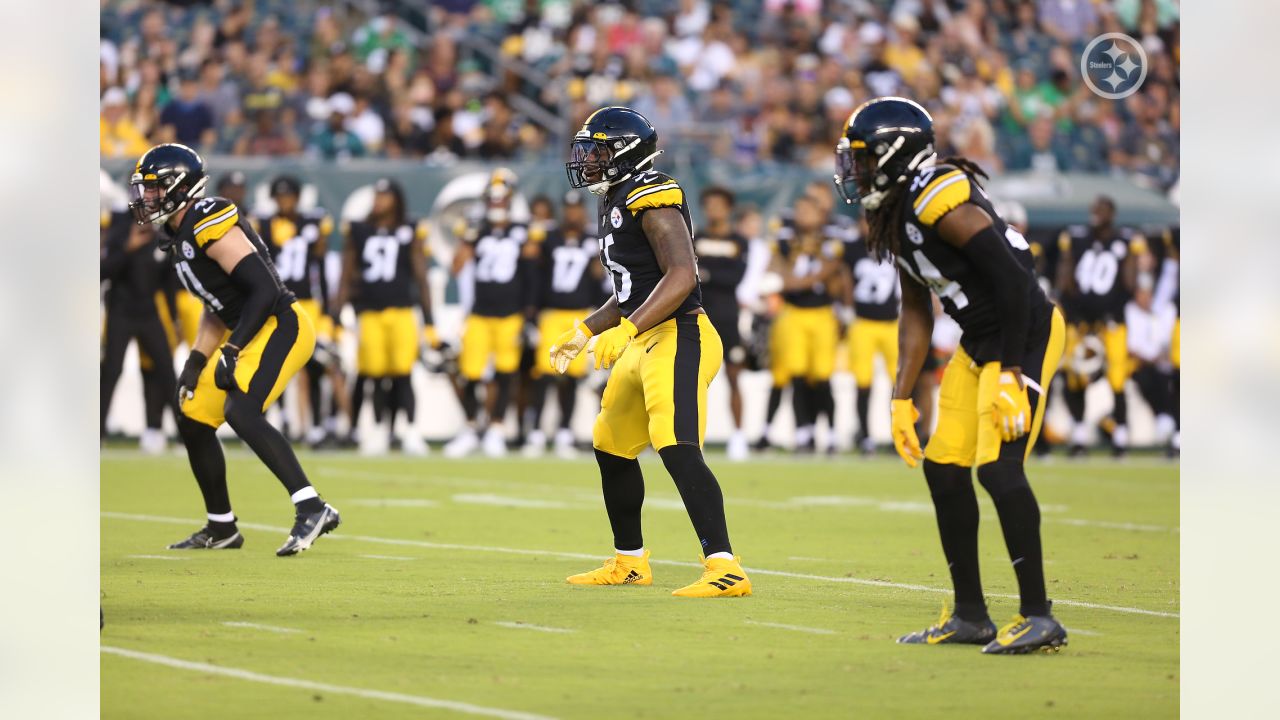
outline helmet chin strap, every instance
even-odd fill
[[[617,180],[611,181],[602,181],[588,186],[589,192],[598,196],[605,196],[610,188],[629,179],[635,172],[643,169],[657,157],[663,153],[663,150],[658,150],[640,161],[633,167],[632,171]]]
[[[152,224],[163,224],[175,214],[183,209],[193,200],[199,197],[202,193],[208,181],[208,177],[204,177],[195,183],[187,195],[186,199],[171,211],[163,214],[152,220]],[[185,172],[173,183],[177,186],[185,176]]]

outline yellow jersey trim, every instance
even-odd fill
[[[627,207],[634,215],[645,209],[684,205],[683,191],[675,183],[668,183],[651,189],[628,200]]]
[[[194,228],[194,235],[198,246],[203,247],[208,243],[220,238],[228,232],[236,223],[238,219],[238,209],[233,205],[215,215],[202,221]]]
[[[967,176],[961,171],[957,170],[945,174],[932,182],[922,191],[913,205],[916,215],[924,226],[931,226],[949,211],[969,200],[971,196],[971,188]]]

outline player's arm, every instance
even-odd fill
[[[1067,296],[1076,294],[1077,290],[1074,279],[1075,265],[1074,256],[1072,252],[1072,242],[1071,235],[1067,230],[1063,230],[1059,236],[1058,242],[1059,252],[1055,279],[1054,284],[1060,296]]]
[[[653,250],[663,276],[649,296],[628,318],[635,327],[637,334],[651,328],[667,319],[673,313],[695,288],[697,284],[697,265],[691,236],[680,211],[673,207],[661,207],[648,210],[641,217],[642,228]]]
[[[899,351],[897,372],[891,402],[891,433],[896,450],[909,467],[915,467],[923,455],[914,425],[920,415],[913,402],[913,393],[925,360],[930,351],[934,320],[932,297],[926,287],[900,271],[901,305],[898,334]]]
[[[271,315],[279,295],[279,289],[266,260],[256,250],[241,228],[232,226],[219,240],[205,244],[205,251],[226,273],[245,297],[239,320],[225,344],[237,351],[242,348],[255,336]]]
[[[201,315],[192,351],[199,352],[207,359],[218,347],[228,328],[224,322],[214,313],[206,309]]]
[[[533,320],[537,315],[537,307],[541,292],[541,279],[543,272],[542,266],[544,231],[539,230],[540,235],[530,235],[523,244],[517,263],[517,272],[522,292],[522,302],[526,319]]]
[[[325,214],[318,225],[318,238],[310,247],[311,259],[318,271],[317,286],[318,286],[320,310],[323,315],[331,316],[335,314],[331,309],[331,302],[330,291],[325,263],[328,251],[327,241],[332,229],[332,220]]]
[[[342,252],[342,262],[338,288],[331,311],[332,316],[337,319],[346,305],[350,302],[357,269],[357,262],[355,244],[353,240],[353,235],[348,227],[344,240]]]
[[[451,268],[451,273],[455,276],[459,275],[467,263],[471,261],[475,255],[474,246],[469,242],[464,241],[456,246],[455,252]]]
[[[428,255],[426,247],[426,236],[424,231],[418,230],[411,241],[409,246],[412,274],[418,290],[419,300],[423,323],[430,328],[434,326],[430,287],[428,276]]]
[[[585,319],[583,323],[593,336],[617,325],[621,318],[620,309],[615,295],[611,295],[607,301],[599,308]]]

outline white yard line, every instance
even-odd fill
[[[326,538],[409,547],[494,553],[582,560],[600,560],[601,554],[594,554],[512,548],[497,546],[470,545],[343,534],[334,534]],[[747,571],[754,574],[824,582],[839,583],[943,594],[952,594],[952,589],[853,577],[836,577],[748,567]],[[1054,598],[1055,605],[1178,619],[1178,613]],[[189,525],[191,519],[103,511],[102,516],[108,518],[170,524]],[[288,532],[288,528],[239,522],[239,527],[272,532]],[[670,560],[651,560],[652,564],[686,567],[703,567],[700,563]],[[1016,595],[987,593],[992,597],[1017,599]]]
[[[134,559],[150,559],[172,561],[184,561],[189,559],[189,557],[174,556],[147,554],[133,554],[124,556],[127,558]]]
[[[343,505],[347,504],[365,507],[384,508],[421,508],[436,507],[440,504],[436,500],[415,498],[361,498],[344,500]]]
[[[817,635],[833,635],[838,634],[836,631],[822,628],[817,628],[802,626],[771,622],[757,621],[748,619],[744,621],[745,624],[772,628]]]
[[[547,716],[450,700],[317,682],[303,679],[269,675],[241,669],[189,661],[161,655],[102,645],[100,649],[103,653],[168,667],[264,684],[295,688],[318,692],[351,696],[428,708],[446,710],[464,714],[491,717],[506,720],[554,720]]]
[[[362,554],[357,556],[359,557],[369,559],[400,561],[411,561],[417,558],[406,556],[396,556],[372,554]]]
[[[237,621],[228,621],[221,624],[227,627],[250,629],[282,634],[293,634],[305,632],[303,630],[292,628]]]
[[[577,632],[573,629],[537,625],[514,621],[497,621],[492,624],[505,628],[530,630],[548,633],[565,634]]]
[[[1074,634],[1083,636],[1096,637],[1101,637],[1103,633],[1071,627],[1073,628],[1066,628],[1069,634]]]

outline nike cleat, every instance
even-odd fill
[[[1068,644],[1067,631],[1055,618],[1050,615],[1024,617],[1016,614],[1011,623],[1001,628],[996,638],[983,648],[983,654],[1022,654],[1037,651],[1049,653],[1055,653]]]
[[[650,551],[645,550],[642,557],[619,554],[605,560],[600,568],[567,577],[567,583],[579,585],[652,585],[652,573],[649,561]]]
[[[338,511],[326,503],[320,511],[314,513],[300,514],[296,515],[295,523],[287,540],[276,552],[277,556],[291,556],[308,549],[320,536],[337,528],[340,523],[340,517]]]
[[[185,539],[169,545],[167,549],[179,550],[202,549],[240,549],[244,543],[244,538],[236,529],[229,535],[221,535],[214,533],[207,524],[206,526]]]
[[[954,616],[945,604],[937,622],[929,628],[900,637],[897,642],[903,644],[926,644],[930,645],[947,644],[971,644],[984,645],[993,641],[996,636],[996,627],[989,618],[982,621],[970,621]]]
[[[679,597],[712,598],[717,597],[744,597],[752,594],[752,586],[741,566],[739,557],[735,556],[732,560],[717,558],[703,559],[704,573],[695,583],[673,591],[673,595]]]

